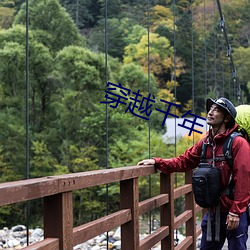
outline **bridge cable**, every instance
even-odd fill
[[[241,104],[242,102],[242,98],[240,82],[238,81],[237,80],[237,74],[236,69],[234,63],[231,46],[228,39],[226,27],[225,23],[225,19],[223,15],[221,6],[220,1],[221,0],[216,0],[219,12],[220,18],[220,27],[222,32],[223,32],[227,47],[227,57],[229,58],[230,62],[230,68],[232,71],[232,75],[234,86],[234,94],[236,89],[237,100],[238,98],[238,103]],[[237,90],[236,87],[236,83],[237,85]]]
[[[26,44],[25,48],[26,58],[26,103],[26,122],[25,120],[26,126],[26,174],[25,179],[29,179],[29,0],[26,0]],[[26,231],[27,229],[26,235],[27,241],[27,245],[29,245],[29,215],[30,207],[30,203],[29,201],[25,203],[26,225]]]
[[[203,33],[204,39],[204,90],[205,98],[207,98],[207,50],[206,33],[206,0],[204,0],[204,9],[203,7],[204,11],[204,23],[203,27],[204,27]]]
[[[225,96],[225,74],[224,70],[225,72],[224,62],[223,58],[221,56],[223,50],[225,46],[224,39],[221,41],[221,36],[219,40],[218,39],[219,45],[218,44],[219,48],[220,53],[219,53],[221,64],[220,62],[221,67],[220,65],[220,70],[222,81],[222,96]]]
[[[105,77],[106,85],[108,82],[108,77],[109,79],[108,70],[108,30],[108,25],[107,21],[108,17],[108,0],[105,0],[105,24],[104,22],[105,36],[104,38],[105,42],[105,70]],[[108,101],[106,96],[106,169],[110,168],[109,167],[108,156],[108,145],[109,147],[108,138],[109,134],[108,133],[108,121],[109,123],[108,116]],[[106,215],[108,215],[109,209],[109,187],[107,183],[106,185]],[[106,246],[108,250],[109,241],[108,240],[108,231],[107,233],[107,244]]]
[[[217,48],[217,39],[216,24],[215,26],[216,21],[215,6],[215,0],[213,2],[213,7],[214,23],[213,27],[214,43],[214,92],[216,95],[216,97],[218,92],[217,89],[217,85],[218,87],[217,80],[217,51],[218,53]]]
[[[148,38],[147,36],[148,42],[148,82],[148,94],[150,94],[150,0],[147,0],[147,13],[148,11],[147,18],[147,26]],[[151,137],[150,128],[150,118],[148,121],[148,158],[151,158],[151,150],[150,143],[151,145],[150,135]],[[151,233],[152,225],[152,213],[150,210],[149,215],[149,233]],[[149,197],[151,197],[152,192],[151,191],[151,175],[148,176],[149,193]]]
[[[177,102],[177,92],[176,75],[176,2],[177,1],[173,0],[172,5],[173,3],[173,23],[174,27],[173,34],[173,44],[174,50],[173,61],[174,67],[173,72],[174,90],[175,105]],[[175,124],[175,144],[174,151],[175,157],[177,154],[177,131],[176,126],[177,128],[177,122],[176,117],[174,118]],[[174,242],[175,240],[175,246],[178,245],[179,240],[178,237],[178,231],[176,228],[175,233],[175,237]],[[175,173],[175,187],[177,187],[177,183],[178,175],[179,174]],[[177,112],[177,108],[175,108],[175,115],[177,115],[176,112]]]
[[[193,4],[193,0],[191,0],[191,32],[191,42],[192,46],[191,51],[191,66],[192,64],[191,73],[192,91],[192,110],[194,114],[195,112],[195,88],[194,71],[194,26],[194,17]],[[193,143],[193,145],[195,141],[194,134],[193,132],[192,135]]]

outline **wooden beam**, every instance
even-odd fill
[[[134,178],[138,178],[140,176],[147,176],[153,174],[157,172],[154,166],[150,165],[144,166],[129,166],[125,168],[124,167],[104,170],[100,170],[84,172],[64,175],[58,176],[59,180],[59,187],[61,192],[91,187],[114,182],[117,182]]]
[[[191,217],[186,223],[186,237],[191,236],[192,236],[194,240],[193,241],[191,245],[186,249],[191,250],[196,250],[196,204],[194,199],[193,192],[191,192],[185,195],[185,210],[190,210],[192,213]],[[185,173],[185,183],[187,184],[191,184],[192,177],[192,173],[191,171]]]
[[[134,166],[124,167],[112,169],[91,171],[69,174],[39,178],[3,183],[0,184],[0,206],[41,198],[48,196],[57,194],[62,192],[66,192],[101,185],[139,177],[140,176],[147,176],[156,173],[156,170],[154,166],[149,165],[147,166]]]
[[[162,227],[167,226],[169,227],[169,232],[168,236],[161,241],[161,249],[164,250],[173,250],[174,248],[174,197],[174,183],[173,174],[166,175],[162,173],[160,175],[160,185],[161,183],[160,189],[160,193],[163,194],[169,194],[169,201],[168,203],[163,205],[160,210],[161,224]]]
[[[139,250],[139,196],[138,178],[133,179],[121,181],[120,186],[120,201],[121,209],[129,209],[131,210],[132,220],[126,223],[121,226],[121,249],[138,250]]]
[[[202,229],[200,225],[199,225],[196,230],[196,236],[199,237],[197,236],[201,235],[202,231]]]
[[[193,237],[191,236],[189,236],[187,237],[175,247],[175,250],[189,249],[189,248],[193,243]]]
[[[57,193],[58,193],[58,180],[59,179],[51,177],[53,178],[43,177],[45,178],[37,178],[26,180],[17,181],[5,183],[1,183],[0,186],[0,206],[16,203],[44,197],[44,196],[53,195]]]
[[[174,193],[174,199],[176,199],[183,195],[187,194],[188,193],[192,192],[192,186],[191,184],[187,184],[182,186],[181,186],[177,188],[175,188]]]
[[[139,203],[139,215],[142,215],[152,210],[165,204],[169,202],[169,198],[168,194],[160,194],[160,195],[150,198]]]
[[[140,241],[140,250],[146,250],[150,249],[156,244],[160,241],[165,238],[169,235],[169,227],[165,226],[163,227],[161,227],[151,234],[146,237]]]
[[[59,239],[53,238],[46,238],[48,239],[44,239],[43,241],[32,244],[24,248],[21,249],[26,250],[59,250]]]
[[[131,213],[130,209],[124,209],[119,211],[103,217],[99,219],[93,221],[77,227],[73,229],[73,238],[74,246],[81,243],[93,238],[96,236],[113,229],[127,222],[131,221]]]
[[[174,219],[174,229],[177,229],[178,228],[186,222],[191,218],[192,218],[192,211],[190,210],[188,210],[184,212]]]
[[[72,196],[72,192],[65,192],[67,193],[58,194],[53,196],[45,197],[44,200],[44,238],[59,238],[60,250],[73,250],[73,219]]]

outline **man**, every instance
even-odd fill
[[[248,226],[247,207],[250,200],[250,147],[248,142],[240,136],[235,137],[232,145],[233,165],[233,169],[231,174],[230,167],[223,158],[223,146],[226,139],[231,133],[238,130],[238,126],[235,122],[236,114],[236,110],[233,104],[227,99],[223,97],[216,100],[207,99],[206,103],[207,115],[207,124],[211,126],[205,137],[187,150],[183,154],[178,157],[169,159],[156,158],[143,160],[138,163],[138,165],[155,165],[157,169],[166,174],[177,172],[182,172],[189,171],[197,167],[200,162],[200,158],[202,150],[202,144],[207,143],[206,159],[211,161],[216,167],[221,169],[221,185],[225,190],[230,180],[231,175],[234,187],[233,198],[229,198],[226,192],[221,195],[220,200],[220,234],[219,241],[215,241],[215,217],[214,212],[210,212],[212,223],[212,241],[207,241],[207,229],[208,211],[205,215],[202,221],[202,231],[201,250],[217,250],[222,249],[226,238],[228,239],[228,250],[242,250],[247,249],[246,243],[248,236]],[[216,158],[221,158],[224,160],[215,161]]]

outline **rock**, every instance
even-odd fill
[[[106,235],[104,234],[100,234],[102,235],[97,236],[95,239],[97,243],[99,243],[106,239]]]
[[[22,238],[26,236],[23,232],[24,231],[14,231],[13,233],[13,237],[16,238]]]
[[[90,249],[93,250],[100,250],[101,249],[100,246],[96,245],[97,246],[94,246]]]
[[[119,240],[121,239],[121,229],[122,228],[118,227],[113,236],[114,239]]]
[[[108,234],[109,237],[113,236],[115,232],[113,231],[109,231]]]
[[[8,241],[7,242],[8,247],[12,247],[12,248],[17,246],[21,244],[20,243],[19,241],[15,239],[12,239]]]
[[[7,235],[7,231],[5,230],[0,230],[0,238],[2,238],[6,236]]]
[[[10,229],[14,232],[20,231],[19,232],[27,229],[26,228],[24,225],[18,225],[13,227]]]
[[[112,237],[109,237],[108,240],[108,242],[113,243],[117,240]]]
[[[84,244],[79,244],[74,247],[73,249],[76,250],[88,249],[87,246],[89,244],[85,243],[82,243]]]
[[[16,250],[24,248],[20,245],[19,245],[15,247]]]
[[[27,237],[23,237],[20,241],[21,245],[23,245],[27,243]]]
[[[121,229],[119,226],[116,230],[108,232],[108,240],[106,233],[101,234],[91,239],[86,242],[79,244],[72,249],[77,250],[107,250],[107,245],[109,250],[121,250]],[[14,250],[21,249],[27,246],[27,231],[25,227],[26,226],[18,225],[11,228],[10,230],[7,228],[0,230],[0,250],[5,249],[10,250]],[[44,232],[40,227],[35,229],[29,229],[29,243],[30,245],[34,243],[38,242],[44,239]],[[161,250],[160,243],[159,243],[153,247],[152,250]],[[183,240],[184,236],[182,236],[178,231],[179,244]],[[148,236],[148,234],[141,234],[140,239],[144,238]]]
[[[32,232],[31,236],[34,237],[42,237],[43,235],[43,230],[39,228],[37,228]]]
[[[100,242],[100,245],[103,246],[107,246],[107,241],[106,240],[102,240],[104,241]]]
[[[121,248],[121,241],[119,240],[115,242],[114,241],[113,246],[116,248],[114,249],[120,250]]]
[[[95,239],[91,239],[87,241],[87,244],[92,245],[96,244],[95,243]]]

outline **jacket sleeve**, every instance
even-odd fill
[[[200,161],[201,150],[202,144],[202,139],[188,149],[183,154],[178,157],[167,159],[165,159],[154,157],[155,163],[156,168],[160,170],[162,172],[166,174],[172,173],[175,172],[184,172],[189,171],[197,167]]]
[[[238,135],[233,142],[232,148],[233,160],[234,158],[233,167],[233,176],[235,185],[234,190],[234,200],[230,209],[230,212],[232,212],[240,215],[241,214],[245,211],[250,200],[250,146],[248,142],[243,138],[239,136]]]

